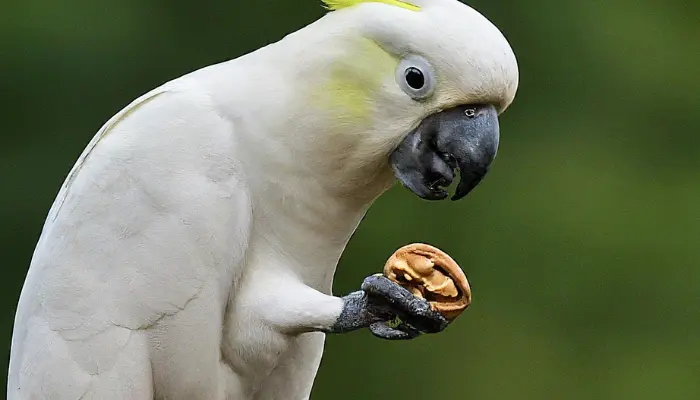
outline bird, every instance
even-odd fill
[[[275,42],[244,55],[189,72],[143,94],[114,115],[98,130],[66,177],[48,213],[20,294],[14,322],[7,388],[8,400],[166,399],[309,400],[327,336],[365,329],[384,340],[405,340],[444,330],[448,322],[424,301],[384,276],[367,276],[355,291],[339,297],[332,293],[333,276],[348,241],[375,200],[396,183],[425,201],[465,198],[483,179],[495,159],[500,139],[499,118],[515,99],[519,77],[516,57],[505,35],[481,13],[457,0],[324,0],[325,15]],[[452,196],[447,189],[458,180]]]

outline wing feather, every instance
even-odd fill
[[[107,122],[91,141],[68,176],[49,214],[34,255],[22,292],[15,322],[8,389],[17,398],[106,398],[149,398],[150,380],[146,331],[162,318],[185,309],[207,282],[233,281],[232,268],[242,257],[247,245],[250,206],[245,185],[235,161],[230,124],[215,112],[206,95],[194,89],[170,86],[157,89],[136,100]],[[126,379],[114,379],[116,374],[130,375],[132,370],[141,372],[131,385],[144,396],[116,396],[129,388],[109,386]]]

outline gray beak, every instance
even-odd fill
[[[482,181],[496,155],[499,142],[498,112],[493,105],[478,105],[476,106],[460,106],[439,112],[424,119],[417,128],[410,132],[390,156],[390,164],[396,176],[401,183],[421,198],[428,200],[443,200],[450,194],[444,189],[454,181],[455,169],[459,169],[460,181],[451,200],[457,200],[463,198]]]

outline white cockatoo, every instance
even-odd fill
[[[334,271],[348,241],[373,201],[397,180],[423,199],[443,199],[458,170],[461,178],[452,199],[462,198],[481,181],[495,156],[499,140],[498,117],[512,102],[518,85],[518,68],[512,49],[500,31],[480,13],[455,0],[325,0],[330,12],[310,25],[250,54],[186,74],[143,95],[114,116],[98,131],[69,174],[48,215],[20,296],[14,327],[8,383],[8,400],[111,400],[182,399],[289,400],[308,399],[322,355],[325,335],[367,328],[382,339],[406,339],[443,330],[448,323],[425,302],[382,276],[368,276],[357,291],[340,298],[331,294]],[[401,325],[388,324],[399,316]]]

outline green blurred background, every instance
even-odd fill
[[[427,241],[450,252],[467,271],[475,295],[472,307],[444,333],[407,342],[388,342],[375,339],[366,331],[331,337],[311,399],[410,399],[433,398],[478,399],[699,399],[700,393],[700,170],[697,161],[700,150],[700,4],[697,0],[531,1],[475,0],[469,3],[493,21],[508,37],[520,61],[521,83],[516,102],[503,116],[500,154],[488,178],[468,199],[457,203],[426,203],[397,186],[375,204],[351,242],[336,275],[335,290],[339,295],[356,289],[366,275],[377,272],[393,249],[412,241]],[[45,215],[69,169],[91,137],[106,120],[133,99],[159,84],[202,66],[232,58],[276,40],[324,14],[318,0],[208,1],[95,1],[4,0],[0,6],[0,153],[1,157],[0,246],[5,274],[0,292],[3,357],[0,369],[6,370],[15,305]]]

